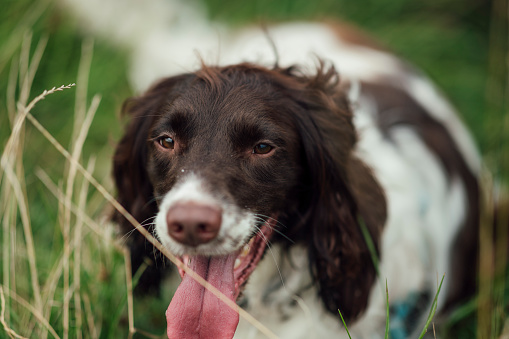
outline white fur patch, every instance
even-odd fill
[[[340,323],[338,317],[330,313],[323,308],[322,300],[318,296],[316,285],[311,284],[312,279],[309,270],[307,258],[307,249],[296,245],[291,248],[288,256],[283,255],[279,246],[272,246],[270,251],[265,256],[251,276],[243,293],[248,298],[248,311],[272,331],[281,339],[298,339],[347,338],[343,327]],[[241,318],[234,338],[245,339],[258,339],[267,337],[246,321]]]
[[[253,232],[255,225],[255,216],[250,212],[241,209],[216,197],[205,189],[204,181],[191,173],[184,178],[167,193],[160,204],[158,213],[155,220],[155,228],[157,236],[163,245],[175,255],[194,255],[198,254],[203,255],[220,255],[229,254],[239,249]],[[166,218],[168,211],[175,203],[192,202],[215,207],[219,207],[222,211],[222,220],[220,230],[217,237],[208,243],[202,244],[196,247],[192,247],[181,244],[169,236],[167,229],[167,223]]]

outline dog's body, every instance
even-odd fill
[[[248,279],[235,277],[232,282],[236,285],[230,296],[281,338],[340,338],[344,332],[337,310],[346,315],[351,333],[356,337],[372,338],[383,335],[386,317],[385,280],[388,286],[393,334],[406,336],[421,330],[442,275],[446,275],[439,298],[438,309],[455,303],[473,289],[478,199],[477,177],[480,169],[478,156],[467,133],[453,111],[427,80],[392,55],[366,45],[343,40],[331,26],[316,24],[295,24],[271,28],[269,32],[280,54],[279,66],[272,70],[249,64],[219,68],[205,66],[199,71],[164,80],[128,106],[133,118],[130,129],[117,150],[115,167],[121,202],[142,222],[156,212],[155,231],[163,244],[179,256],[227,256],[219,265],[223,270],[234,261],[237,252],[260,228],[266,237],[273,230],[269,248]],[[170,338],[182,332],[189,338],[196,327],[203,326],[210,337],[213,327],[226,337],[234,333],[237,338],[264,337],[242,319],[238,325],[225,306],[216,306],[188,294],[205,292],[187,281],[167,312]],[[249,60],[264,65],[274,53],[262,32],[248,31],[223,49],[226,64]],[[334,73],[324,66],[318,72],[308,65],[314,62],[313,53],[337,67],[343,80],[336,86]],[[378,279],[366,239],[370,237],[380,258]],[[125,190],[127,180],[132,187],[139,195],[130,201]],[[192,222],[203,224],[204,235],[185,227]],[[210,274],[211,268],[197,259],[194,268]],[[125,173],[126,168],[144,167],[145,171]],[[293,65],[304,67],[302,72],[284,68]],[[205,215],[202,219],[189,221],[189,215]],[[267,154],[257,149],[260,145],[271,148]],[[369,232],[368,236],[362,234],[363,224]]]
[[[191,260],[191,266],[281,338],[346,338],[337,310],[346,316],[352,338],[383,338],[386,318],[385,281],[388,287],[393,338],[405,337],[421,331],[442,275],[446,275],[438,301],[438,311],[455,304],[474,290],[476,231],[478,223],[478,177],[481,164],[472,140],[452,108],[423,76],[358,33],[341,26],[318,24],[289,24],[268,28],[268,35],[256,28],[233,34],[207,29],[196,32],[159,30],[134,48],[133,83],[138,89],[164,76],[170,76],[124,106],[132,119],[115,155],[114,171],[120,201],[141,223],[155,216],[155,232],[162,244],[179,256]],[[235,315],[185,276],[167,312],[169,337],[262,338],[261,332]],[[134,267],[138,267],[151,249],[139,235],[130,236]],[[142,287],[160,284],[162,265],[151,267],[140,281]],[[216,67],[200,66],[195,55],[197,51],[208,64],[224,65]],[[251,252],[244,256],[238,252],[252,239]],[[118,216],[125,233],[133,228]],[[240,268],[232,268],[240,258]],[[326,63],[317,67],[318,58]],[[275,68],[275,47],[278,58]],[[338,70],[338,76],[328,63]]]

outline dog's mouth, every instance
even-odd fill
[[[167,324],[167,334],[169,338],[203,338],[220,339],[232,338],[238,325],[239,315],[222,301],[188,275],[183,270],[179,269],[182,280],[166,312]],[[268,242],[272,234],[276,220],[271,218],[260,227],[258,232],[252,237],[250,241],[239,250],[231,254],[219,256],[181,256],[182,261],[194,271],[215,287],[231,300],[235,302],[245,284],[264,254]]]

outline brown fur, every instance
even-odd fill
[[[470,169],[451,136],[443,124],[436,120],[417,102],[404,91],[388,84],[372,83],[363,83],[362,88],[367,95],[376,99],[379,114],[378,119],[380,128],[389,139],[391,129],[402,125],[411,127],[419,136],[433,153],[437,156],[449,177],[450,182],[456,177],[464,183],[466,189],[467,205],[467,213],[461,229],[454,242],[450,257],[452,271],[446,273],[451,284],[447,292],[448,298],[443,309],[447,310],[473,295],[476,290],[476,270],[478,259],[478,236],[480,220],[479,184],[476,176]]]
[[[352,122],[352,113],[344,93],[339,88],[339,78],[333,67],[321,65],[314,76],[303,75],[296,67],[266,69],[248,63],[221,68],[205,66],[195,73],[164,79],[138,98],[130,99],[124,106],[124,112],[130,115],[131,121],[117,149],[114,161],[114,173],[120,203],[141,222],[157,214],[157,200],[178,181],[181,170],[199,172],[216,190],[238,206],[266,215],[279,214],[284,236],[278,235],[272,240],[289,248],[295,243],[304,244],[308,250],[311,272],[319,288],[320,297],[328,311],[336,313],[339,308],[347,319],[353,320],[366,308],[371,288],[376,278],[376,273],[369,250],[360,229],[360,219],[364,222],[378,251],[382,229],[386,218],[386,205],[383,191],[367,166],[352,153],[358,138]],[[153,140],[169,126],[179,140],[179,149],[171,159],[156,153]],[[254,159],[247,154],[253,143],[268,135],[277,140],[277,151],[267,159]],[[133,252],[134,269],[141,263],[141,254],[153,251],[136,232],[129,237]],[[140,289],[158,286],[162,269],[154,268],[140,282]],[[120,217],[116,216],[126,234],[132,227]]]

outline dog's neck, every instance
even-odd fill
[[[296,245],[291,247],[288,252],[284,252],[279,245],[271,245],[264,257],[248,281],[240,299],[239,304],[253,316],[278,335],[284,333],[286,338],[322,338],[334,333],[323,333],[323,331],[333,329],[336,334],[341,331],[339,322],[328,312],[324,312],[324,308],[319,306],[322,302],[318,295],[317,286],[312,284],[312,278],[309,270],[308,255],[305,249],[301,246]],[[260,338],[264,337],[255,327],[241,318],[235,338]],[[277,313],[272,312],[277,309]]]
[[[309,270],[307,254],[304,248],[300,246],[293,246],[288,252],[284,252],[279,245],[274,245],[268,248],[263,259],[248,281],[243,293],[243,297],[239,302],[245,305],[247,309],[256,309],[261,306],[262,307],[276,306],[284,308],[284,304],[291,302],[295,303],[295,297],[301,294],[306,290],[311,288],[312,279]],[[260,286],[267,286],[261,290]]]

